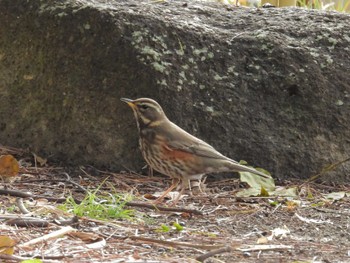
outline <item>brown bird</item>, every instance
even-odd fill
[[[133,100],[121,97],[121,101],[125,102],[132,108],[137,123],[139,134],[139,142],[141,151],[144,158],[150,167],[155,170],[172,178],[174,183],[156,200],[161,201],[169,192],[179,185],[181,190],[174,203],[176,203],[183,192],[189,185],[190,180],[199,179],[205,174],[210,173],[234,171],[237,172],[250,172],[268,178],[269,176],[252,168],[242,165],[235,161],[221,154],[210,145],[196,137],[186,132],[168,119],[160,105],[154,100],[147,98],[141,98]]]

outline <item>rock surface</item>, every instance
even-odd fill
[[[0,5],[0,114],[0,144],[30,149],[53,160],[61,160],[68,164],[87,164],[115,169],[140,169],[144,163],[139,152],[136,128],[131,110],[118,99],[122,97],[150,97],[159,101],[169,118],[185,129],[210,143],[224,154],[237,160],[244,159],[253,165],[263,167],[280,179],[292,177],[306,178],[320,171],[328,164],[350,157],[350,15],[306,10],[294,8],[280,9],[251,9],[191,1],[168,1],[164,2],[83,0],[77,1],[1,0]],[[324,179],[342,182],[350,178],[350,163],[346,162]]]

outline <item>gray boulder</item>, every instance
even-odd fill
[[[136,126],[131,110],[118,99],[122,97],[149,97],[158,100],[170,119],[191,133],[207,141],[224,154],[238,161],[242,159],[253,165],[265,168],[278,178],[307,178],[322,170],[328,164],[350,157],[350,16],[333,12],[323,12],[292,8],[271,9],[241,8],[219,4],[190,1],[139,1],[67,0],[45,1],[1,0],[0,5],[1,38],[0,43],[0,144],[27,148],[54,161],[62,161],[69,165],[88,164],[117,170],[124,169],[140,170],[144,163],[139,152]],[[350,178],[350,163],[346,162],[324,179],[342,182]]]

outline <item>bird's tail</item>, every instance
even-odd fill
[[[253,168],[243,165],[239,164],[239,163],[232,160],[230,161],[227,162],[229,163],[225,166],[231,171],[240,172],[248,172],[261,176],[265,178],[271,178],[271,176],[262,172],[259,171]]]

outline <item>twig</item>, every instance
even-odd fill
[[[300,187],[302,187],[304,184],[309,183],[316,180],[317,179],[321,177],[328,172],[331,171],[335,170],[338,166],[346,162],[350,161],[350,157],[346,159],[332,164],[327,166],[322,169],[322,171],[315,175],[310,178],[303,183]]]
[[[37,256],[31,257],[33,256],[28,257],[18,256],[12,255],[0,254],[0,259],[6,260],[5,262],[21,262],[25,260],[32,260],[33,258],[37,258],[42,259],[42,262],[44,263],[48,263],[52,262],[57,263],[57,259],[62,259],[68,257],[72,257],[71,255],[63,256]],[[3,261],[0,261],[0,262],[4,262]]]
[[[88,190],[82,186],[80,184],[73,181],[68,173],[65,172],[58,174],[66,176],[66,179],[36,179],[28,180],[24,181],[27,183],[40,182],[58,182],[69,183],[75,186],[85,193],[89,191]],[[52,174],[48,174],[35,172],[35,174],[39,174],[49,176],[50,176],[51,178]],[[34,174],[29,172],[28,172],[28,174]]]
[[[16,197],[20,197],[25,198],[34,196],[33,195],[33,194],[29,192],[23,192],[15,190],[5,189],[0,189],[0,195],[8,195]]]
[[[79,169],[83,172],[85,176],[89,178],[89,179],[93,181],[97,181],[99,179],[93,176],[88,173],[83,169],[85,167],[80,166]],[[96,170],[98,171],[97,169],[92,166],[88,166],[91,167]]]
[[[123,228],[125,230],[134,230],[128,226],[130,226],[130,224],[126,224],[121,222],[118,222],[118,224],[113,222],[109,222],[107,221],[101,220],[85,217],[80,217],[79,219],[83,221],[92,222],[98,223],[106,226],[110,226],[116,228]],[[126,236],[125,238],[127,238]]]
[[[43,259],[47,260],[49,259],[54,260],[58,260],[68,258],[73,258],[73,255],[58,255],[56,256],[52,255],[53,256],[48,255],[43,255],[45,256],[33,256],[30,258]]]
[[[292,246],[282,245],[253,245],[251,246],[239,247],[235,248],[236,250],[244,252],[259,251],[276,250],[285,250],[294,248]]]
[[[212,250],[209,252],[201,255],[196,258],[196,260],[202,262],[206,259],[208,258],[216,255],[219,254],[230,252],[232,251],[232,248],[230,247],[223,247],[221,248]]]
[[[125,206],[139,207],[151,209],[161,211],[166,211],[184,213],[188,213],[193,214],[202,215],[205,214],[201,211],[195,209],[177,208],[170,207],[158,206],[152,204],[133,202],[126,202]]]
[[[178,242],[162,240],[153,239],[144,237],[136,236],[131,236],[130,239],[136,241],[141,241],[149,243],[154,243],[172,247],[182,247],[209,250],[213,250],[200,256],[195,259],[202,262],[206,259],[217,254],[230,252],[235,251],[247,252],[251,251],[272,250],[280,250],[291,249],[293,246],[277,245],[264,245],[242,246],[238,246],[240,245],[235,246],[231,245],[232,246],[214,245],[196,244],[185,242]]]
[[[130,239],[136,241],[141,241],[151,243],[155,243],[167,246],[174,247],[187,247],[201,249],[207,249],[205,250],[211,249],[215,249],[222,248],[222,245],[212,245],[198,244],[194,244],[186,242],[180,242],[161,240],[155,239],[138,236],[131,236]]]
[[[277,250],[284,250],[293,248],[292,246],[280,245],[255,245],[251,246],[228,246],[215,249],[199,256],[195,259],[201,262],[210,257],[214,256],[218,254],[231,252],[236,251],[246,252],[255,251]]]
[[[5,214],[7,215],[1,214],[0,216],[0,220],[18,219],[19,218],[29,220],[34,218],[32,217],[26,216],[22,216],[11,214]]]
[[[37,227],[46,227],[50,224],[54,224],[62,226],[76,224],[78,221],[78,217],[75,216],[69,219],[65,220],[56,220],[58,219],[52,220],[47,220],[38,218],[30,217],[23,217],[15,215],[2,215],[1,217],[0,215],[0,219],[6,219],[5,223],[8,225],[14,225],[22,227],[34,226]]]
[[[21,227],[46,227],[49,225],[49,221],[42,219],[30,218],[32,219],[15,218],[17,219],[11,219],[5,222],[8,225],[15,225]]]
[[[23,214],[29,214],[30,212],[25,206],[23,202],[23,198],[18,198],[20,197],[16,198],[16,202],[19,209],[22,213]]]
[[[26,153],[29,153],[29,151],[19,148],[12,147],[0,145],[0,154],[11,154],[22,155]]]
[[[5,260],[5,262],[21,262],[21,261],[29,259],[30,258],[28,258],[17,256],[4,254],[0,254],[0,258],[0,262],[4,262],[2,261],[1,260]]]
[[[42,195],[33,195],[32,198],[35,199],[46,199],[46,200],[58,203],[62,203],[66,202],[67,198],[59,198],[53,197]],[[74,198],[73,198],[75,203],[80,204],[81,202],[82,201]]]
[[[350,215],[350,212],[343,211],[339,211],[337,210],[324,208],[318,207],[310,207],[318,211],[319,211],[327,213],[339,214],[346,215]]]
[[[26,247],[40,243],[51,239],[56,238],[69,233],[72,232],[76,231],[75,229],[69,226],[65,227],[64,227],[59,230],[55,231],[51,233],[29,241],[18,246],[21,247]]]
[[[66,176],[66,178],[65,182],[67,182],[74,185],[75,186],[81,190],[86,193],[88,192],[88,190],[79,184],[73,181],[68,173],[64,172],[65,173],[61,173]]]
[[[16,197],[28,198],[39,199],[47,199],[48,201],[52,201],[58,203],[63,203],[68,199],[64,198],[58,198],[49,196],[41,195],[35,195],[29,192],[22,192],[17,190],[1,189],[0,190],[0,195],[8,195]],[[82,203],[80,202],[82,201],[74,198],[74,202],[78,204]]]
[[[77,216],[73,216],[72,218],[64,220],[56,220],[58,219],[53,220],[53,224],[54,222],[55,224],[63,226],[76,224],[77,223],[79,222],[79,218]]]

